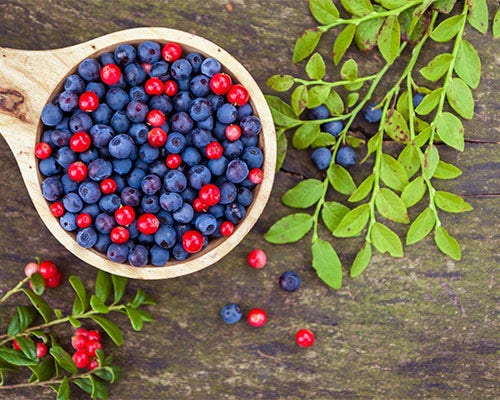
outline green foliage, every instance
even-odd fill
[[[474,115],[473,89],[479,86],[481,74],[481,61],[475,47],[464,38],[468,26],[484,34],[488,31],[488,9],[486,0],[343,0],[334,3],[330,0],[308,0],[309,11],[319,25],[307,29],[296,39],[292,62],[304,62],[305,78],[284,73],[270,77],[266,84],[277,92],[291,94],[288,101],[273,95],[266,96],[278,133],[278,170],[284,162],[290,145],[299,150],[327,147],[332,150],[332,162],[322,178],[305,178],[287,191],[280,200],[288,207],[301,210],[281,218],[272,225],[264,236],[270,243],[295,243],[311,233],[312,265],[320,278],[330,287],[339,288],[342,282],[342,266],[334,246],[336,238],[364,237],[364,241],[351,266],[350,275],[355,278],[368,267],[374,251],[394,257],[404,257],[403,242],[393,224],[405,224],[404,245],[416,244],[434,232],[434,242],[443,253],[458,261],[461,257],[460,245],[442,226],[441,213],[462,213],[473,209],[461,196],[435,188],[442,179],[455,179],[461,175],[461,169],[442,159],[442,145],[464,152],[465,145],[463,120],[471,120]],[[371,173],[358,183],[349,170],[335,163],[336,152],[346,144],[365,152],[362,163],[371,164]],[[366,142],[353,134],[352,127],[368,103],[375,103],[383,113],[375,134]],[[376,73],[365,76],[355,48],[362,52],[377,51],[384,63]],[[321,120],[308,120],[307,110],[325,104],[331,115]],[[322,131],[322,125],[332,121],[342,121],[344,128],[336,138]],[[320,40],[326,40],[328,31],[335,31],[330,54],[324,55],[316,50]],[[493,37],[499,37],[500,11],[496,11],[493,23]],[[345,197],[346,202],[327,200],[333,192]],[[423,64],[421,55],[424,48],[433,57]],[[412,101],[417,92],[425,96],[416,107]],[[408,209],[420,204],[420,214],[409,213]],[[338,79],[330,80],[330,66],[338,73]],[[388,88],[385,93],[380,93],[379,85],[383,80]],[[393,144],[388,152],[388,142],[396,142],[399,151],[396,155]],[[322,225],[331,235],[328,241],[323,236]],[[395,63],[400,65],[395,71],[390,69]]]

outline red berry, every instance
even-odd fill
[[[42,342],[38,342],[36,345],[36,354],[38,358],[43,358],[47,353],[47,351],[48,349],[46,344]]]
[[[86,368],[87,368],[87,370],[91,371],[95,369],[99,366],[98,361],[95,359],[91,359],[89,362],[89,363]]]
[[[74,349],[77,350],[85,348],[86,345],[88,340],[87,340],[86,336],[81,335],[79,334],[75,334],[71,339],[71,344]]]
[[[223,73],[216,73],[211,77],[210,82],[210,87],[215,94],[218,95],[223,95],[227,93],[231,87],[232,85],[232,81],[231,77],[227,74]]]
[[[82,111],[86,112],[90,112],[94,111],[98,108],[99,104],[99,100],[97,94],[91,91],[86,91],[81,94],[79,98],[79,107]]]
[[[21,350],[21,348],[18,343],[16,339],[15,338],[12,342],[12,346],[14,350],[19,351]]]
[[[119,67],[115,64],[107,64],[102,67],[100,71],[100,75],[101,79],[105,84],[112,85],[118,83],[121,77],[121,71]]]
[[[247,316],[247,321],[251,326],[256,327],[261,327],[266,324],[267,319],[267,315],[265,311],[259,308],[255,308],[250,310]]]
[[[154,234],[158,229],[160,225],[159,219],[153,214],[149,213],[145,213],[145,214],[140,215],[137,221],[137,229],[142,233],[147,235]]]
[[[152,77],[147,80],[145,84],[145,90],[148,94],[153,95],[159,95],[163,93],[164,87],[163,83],[160,79],[156,77]]]
[[[189,230],[184,233],[182,237],[182,244],[185,251],[192,254],[198,252],[202,249],[204,241],[201,233],[195,230]]]
[[[126,226],[130,225],[134,220],[135,218],[135,212],[133,208],[129,205],[125,205],[118,208],[115,212],[114,216],[116,221],[119,225]]]
[[[89,331],[87,329],[83,328],[77,328],[74,334],[75,336],[78,335],[82,336],[86,338],[88,335]]]
[[[266,255],[264,251],[260,249],[254,249],[248,254],[247,259],[248,264],[252,267],[258,269],[262,268],[266,265],[267,259]]]
[[[246,88],[240,84],[236,84],[231,87],[226,96],[229,103],[236,104],[236,105],[241,106],[245,105],[248,102],[249,98],[249,94]]]
[[[72,358],[78,368],[82,369],[88,366],[89,362],[90,362],[90,358],[83,349],[79,349],[73,354]]]
[[[298,330],[295,336],[295,340],[298,345],[302,347],[308,347],[312,346],[315,340],[315,336],[314,336],[313,332],[307,329],[301,329],[299,330]]]
[[[147,118],[147,122],[151,125],[155,127],[158,127],[163,125],[166,121],[165,114],[160,110],[153,109],[148,113]]]
[[[162,49],[162,56],[166,62],[172,62],[180,58],[182,54],[182,49],[180,45],[174,42],[167,42]]]
[[[177,83],[173,80],[168,80],[164,82],[164,92],[166,95],[171,97],[175,95],[178,91],[178,87]]]
[[[121,226],[116,226],[111,230],[110,234],[110,238],[113,243],[122,244],[126,243],[128,241],[129,237],[129,232],[125,227]]]
[[[52,153],[52,149],[50,145],[48,143],[44,142],[39,142],[35,147],[35,156],[39,159],[45,159],[49,157]]]
[[[101,180],[100,186],[101,192],[105,194],[111,194],[115,192],[117,188],[117,185],[115,180],[111,178],[107,178],[102,181]]]
[[[56,276],[59,271],[55,263],[49,260],[45,260],[40,263],[38,267],[38,271],[44,279],[48,279],[53,277]]]
[[[206,184],[201,187],[199,193],[199,199],[204,203],[210,206],[216,205],[220,200],[220,191],[218,187],[214,184],[209,183],[211,184]]]
[[[94,357],[96,354],[96,350],[101,349],[101,351],[103,347],[100,341],[94,340],[88,340],[85,347],[86,354],[91,357]]]
[[[142,63],[141,65],[143,69],[146,73],[147,74],[149,74],[151,70],[152,66],[152,64],[148,63]]]
[[[37,272],[38,272],[38,264],[34,262],[29,262],[25,267],[24,272],[27,277],[29,277],[33,274]]]
[[[92,217],[87,213],[81,213],[77,215],[76,220],[76,225],[82,229],[90,226],[92,222]]]
[[[169,154],[166,158],[166,164],[168,168],[173,169],[177,168],[181,165],[182,159],[180,155],[178,154]]]
[[[223,222],[222,222],[219,229],[221,234],[224,236],[231,236],[234,231],[234,225],[229,221],[225,221]]]
[[[70,179],[76,182],[81,182],[86,179],[87,175],[87,167],[84,163],[80,161],[76,161],[69,166],[68,169],[67,173]]]
[[[101,341],[101,335],[99,331],[97,330],[89,330],[86,335],[87,339],[87,340],[92,341],[90,340]]]
[[[197,212],[204,212],[208,211],[209,206],[201,200],[198,198],[197,198],[193,200],[193,209]]]
[[[167,138],[167,134],[166,133],[162,128],[156,127],[155,127],[148,132],[148,142],[151,146],[155,147],[159,147],[163,146],[166,142]]]
[[[208,159],[219,159],[222,157],[223,153],[223,149],[222,145],[218,142],[217,141],[213,141],[208,144],[205,148],[205,153]]]
[[[44,279],[45,286],[48,288],[55,288],[59,286],[62,280],[62,273],[60,272],[59,271],[56,275],[50,278],[46,279]]]
[[[254,168],[249,171],[249,173],[248,177],[251,183],[257,184],[261,183],[263,180],[263,171],[259,168]]]
[[[62,202],[55,202],[51,204],[50,209],[51,213],[56,217],[59,217],[63,215],[65,211],[64,207]]]
[[[91,138],[86,132],[82,131],[78,131],[73,134],[70,139],[70,147],[74,152],[78,152],[78,153],[86,151],[90,146],[91,144]]]
[[[241,134],[241,130],[240,126],[232,124],[231,124],[226,127],[225,132],[226,138],[231,141],[234,141],[240,138]]]

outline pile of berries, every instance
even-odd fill
[[[26,276],[29,277],[37,272],[41,275],[44,280],[44,284],[46,288],[55,288],[59,286],[62,280],[62,274],[59,270],[54,262],[49,260],[37,262],[31,262],[27,264],[24,271]],[[30,283],[31,286],[31,280]]]
[[[71,339],[71,344],[75,351],[72,356],[72,358],[78,368],[82,369],[93,370],[98,367],[98,362],[96,358],[96,351],[103,349],[100,332],[97,330],[88,330],[84,328],[78,328],[75,332]]]
[[[182,260],[204,248],[210,239],[230,235],[246,215],[246,210],[254,200],[253,188],[262,181],[264,155],[259,143],[262,124],[249,102],[249,91],[231,78],[217,59],[194,52],[186,53],[178,43],[145,41],[137,45],[122,44],[114,50],[82,61],[75,72],[67,77],[62,90],[43,109],[41,118],[45,128],[35,149],[39,170],[44,178],[41,185],[43,197],[50,203],[50,210],[64,229],[75,233],[77,242],[82,246],[106,254],[111,261],[120,263],[127,262],[138,267],[148,264],[163,266],[172,258]]]

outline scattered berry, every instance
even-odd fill
[[[332,157],[332,155],[331,150],[325,147],[318,147],[312,152],[311,157],[312,160],[317,169],[321,171],[326,169],[329,167]]]
[[[137,229],[142,233],[148,235],[154,234],[158,229],[160,225],[160,222],[157,217],[153,214],[149,213],[145,213],[145,214],[140,215],[137,221]]]
[[[16,339],[13,339],[12,344],[13,349],[20,352],[21,348],[18,343]]]
[[[81,182],[85,180],[86,179],[88,170],[86,165],[83,162],[79,161],[75,161],[75,162],[69,165],[67,173],[68,173],[68,177],[72,180],[76,182]]]
[[[265,252],[261,249],[253,249],[247,256],[247,261],[249,265],[253,268],[259,269],[264,267],[266,265],[267,259]]]
[[[49,260],[45,260],[40,263],[38,267],[38,271],[40,274],[44,279],[48,279],[53,277],[57,275],[59,271],[55,263]]]
[[[256,327],[260,327],[264,326],[267,320],[267,316],[266,312],[262,309],[258,308],[255,308],[250,310],[247,316],[247,321],[251,326]]]
[[[92,222],[92,217],[87,213],[81,213],[77,215],[76,220],[76,225],[80,228],[85,228],[90,226]]]
[[[215,141],[210,143],[205,147],[205,153],[207,158],[216,160],[221,158],[223,155],[223,151],[224,151],[222,146],[219,142]]]
[[[167,134],[166,133],[162,128],[156,127],[152,129],[151,129],[148,134],[148,142],[151,146],[155,147],[159,147],[163,146],[166,142],[167,138]]]
[[[232,85],[232,81],[231,77],[227,74],[223,73],[216,73],[211,77],[210,82],[210,87],[215,94],[218,95],[223,95],[227,93],[231,87]]]
[[[115,192],[117,188],[117,185],[115,180],[111,178],[107,178],[100,182],[100,189],[103,194],[111,194]]]
[[[372,123],[379,122],[382,116],[382,109],[380,108],[375,108],[377,104],[371,103],[365,108],[364,112],[364,116],[367,122]]]
[[[233,303],[229,303],[224,306],[221,310],[221,316],[224,323],[229,324],[234,324],[240,321],[241,318],[243,313],[239,305]]]
[[[55,202],[50,205],[50,210],[53,216],[58,217],[62,216],[65,212],[65,210],[62,202]]]
[[[241,129],[238,125],[232,124],[229,125],[225,127],[225,135],[227,139],[231,141],[235,141],[239,139],[241,136]]]
[[[130,236],[129,232],[126,227],[121,226],[117,226],[112,229],[110,233],[110,238],[113,243],[119,244],[123,244],[127,242]]]
[[[173,97],[178,91],[178,87],[177,83],[173,80],[168,80],[164,82],[164,93],[168,96]]]
[[[308,347],[312,346],[315,340],[315,336],[314,336],[313,332],[308,329],[301,329],[299,330],[298,330],[295,336],[295,340],[298,345],[302,347]]]
[[[299,288],[301,281],[301,280],[298,274],[292,271],[287,271],[281,275],[279,279],[279,284],[282,289],[286,291],[291,292],[295,291]]]
[[[29,262],[25,267],[24,272],[26,277],[29,277],[35,273],[38,272],[38,264],[35,262]]]
[[[59,271],[56,275],[50,278],[46,279],[44,279],[45,286],[48,288],[55,288],[59,286],[62,280],[62,273],[60,272]]]
[[[234,231],[234,224],[228,221],[225,221],[221,223],[220,227],[220,231],[221,235],[226,236],[231,236]]]
[[[52,154],[52,149],[50,145],[48,143],[44,142],[39,142],[35,147],[35,156],[39,159],[41,160],[46,159]]]
[[[86,132],[82,131],[79,131],[74,133],[71,137],[69,142],[70,146],[70,147],[74,152],[81,153],[89,149],[89,148],[91,144],[91,138]]]
[[[75,363],[76,367],[80,369],[83,369],[87,367],[90,361],[90,358],[86,353],[84,349],[79,349],[73,354],[72,358]]]
[[[46,344],[42,342],[38,342],[36,345],[36,355],[38,359],[45,357],[46,353],[47,355],[48,348]]]
[[[344,146],[339,148],[337,152],[336,159],[335,158],[336,163],[344,167],[348,168],[353,166],[356,165],[357,160],[357,156],[353,148],[352,148],[348,146]]]
[[[71,344],[74,349],[77,350],[85,348],[85,347],[87,343],[87,337],[84,335],[74,333],[76,334],[72,336],[71,340]]]

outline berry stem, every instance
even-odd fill
[[[17,285],[4,294],[0,300],[0,304],[4,303],[7,299],[16,293],[21,291],[21,287],[27,282],[29,281],[30,277],[26,277],[20,281]]]

